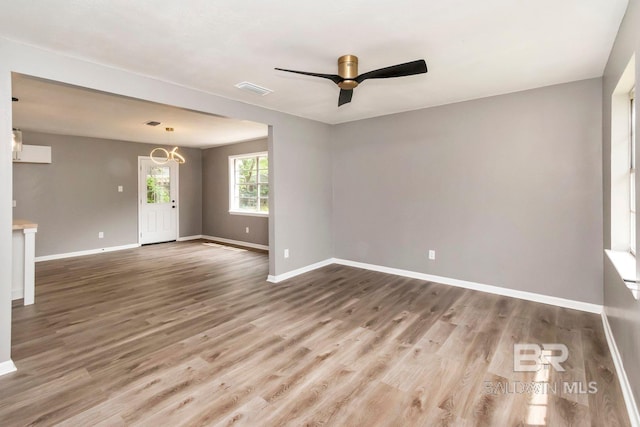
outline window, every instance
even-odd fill
[[[147,204],[170,203],[170,168],[167,166],[153,166],[147,173],[146,179],[147,193]]]
[[[636,215],[636,176],[635,159],[636,155],[635,136],[635,58],[632,57],[620,78],[611,96],[610,181],[610,250],[624,252],[633,258],[635,263],[637,222]]]
[[[269,191],[268,156],[267,152],[262,152],[229,157],[230,189],[229,187],[230,203],[229,212],[237,214],[258,215],[268,215],[269,209],[268,201]]]
[[[634,100],[635,94],[635,87],[629,94],[629,127],[630,131],[629,138],[630,168],[629,177],[629,193],[630,229],[630,234],[629,238],[630,244],[630,249],[631,253],[636,254],[636,212],[635,179],[635,153],[636,149],[635,138],[635,104]]]
[[[636,123],[637,119],[635,101],[636,72],[635,57],[632,56],[621,76],[611,96],[610,179],[610,248],[604,251],[636,300],[640,297],[640,277],[637,271],[637,265],[638,261],[636,257],[637,248],[636,233],[637,229],[636,206]]]

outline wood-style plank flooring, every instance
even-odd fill
[[[598,315],[337,265],[329,266],[278,284],[267,283],[267,255],[195,241],[148,246],[136,249],[37,264],[36,306],[23,307],[14,303],[12,357],[19,371],[0,377],[0,426],[41,425],[90,426],[177,426],[182,425],[309,426],[523,426],[528,425],[629,426],[621,392]],[[563,373],[549,369],[528,373],[513,373],[513,343],[565,343],[571,352]],[[517,387],[546,382],[597,383],[597,393],[535,392]]]

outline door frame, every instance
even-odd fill
[[[142,246],[141,239],[141,234],[142,216],[141,207],[143,199],[143,195],[141,183],[142,167],[142,160],[144,159],[151,160],[150,156],[138,156],[137,169],[137,186],[138,190],[137,199],[138,223],[137,230],[137,241],[139,246]],[[176,241],[179,241],[180,233],[180,218],[179,211],[180,213],[179,192],[179,165],[176,164],[175,171],[176,171],[175,175],[176,217]],[[170,162],[174,162],[172,159]],[[146,191],[144,193],[146,196]]]

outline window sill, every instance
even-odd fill
[[[621,251],[605,250],[606,253],[622,279],[633,295],[635,299],[638,299],[640,295],[640,285],[638,282],[636,270],[636,257],[628,251]]]
[[[267,213],[256,212],[238,211],[234,210],[230,210],[228,211],[230,215],[252,216],[261,217],[267,217],[270,215]]]

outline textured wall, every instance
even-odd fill
[[[339,125],[334,130],[333,158],[334,206],[334,252],[336,257],[592,303],[602,304],[601,79],[593,79]],[[428,261],[427,254],[430,249],[436,250],[436,261]]]

